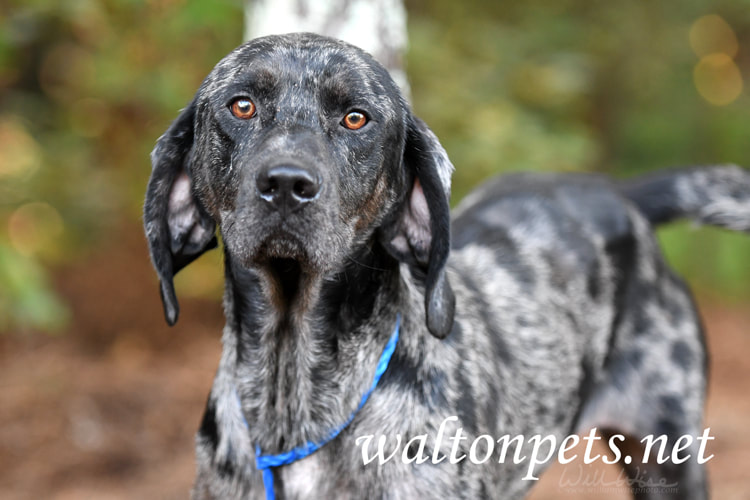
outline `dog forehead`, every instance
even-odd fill
[[[275,80],[295,82],[299,89],[318,91],[324,85],[345,88],[359,93],[366,97],[394,94],[395,86],[386,70],[367,53],[342,41],[307,33],[274,35],[251,40],[231,52],[216,65],[203,84],[203,92],[210,94],[248,78],[263,78],[270,82]]]

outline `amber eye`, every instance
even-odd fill
[[[254,116],[256,108],[254,104],[251,100],[247,98],[242,97],[234,100],[230,105],[230,110],[235,117],[243,120],[251,118]]]
[[[342,125],[351,130],[356,130],[362,128],[367,122],[367,118],[363,113],[356,111],[352,111],[345,116],[342,122]]]

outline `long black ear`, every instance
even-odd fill
[[[385,246],[397,259],[410,264],[417,275],[423,274],[425,282],[425,307],[427,326],[432,335],[441,339],[446,337],[452,329],[454,318],[455,298],[445,272],[445,266],[450,250],[450,180],[453,167],[445,151],[432,131],[418,118],[409,115],[403,160],[406,171],[408,191],[401,207],[397,210],[394,221],[384,231]]]
[[[190,178],[189,164],[193,142],[196,106],[194,100],[178,117],[159,140],[151,154],[152,172],[147,188],[144,210],[144,225],[152,261],[160,280],[160,289],[166,321],[170,326],[176,323],[179,313],[179,306],[176,296],[173,280],[175,274],[207,250],[216,247],[215,223],[194,196]]]

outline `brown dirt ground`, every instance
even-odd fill
[[[171,330],[164,325],[154,279],[138,228],[127,227],[120,233],[130,235],[105,245],[82,261],[56,273],[56,285],[72,306],[74,320],[66,333],[56,337],[30,333],[0,336],[0,496],[5,499],[74,499],[187,498],[194,471],[193,439],[220,355],[220,332],[223,322],[219,305],[210,301],[182,300],[182,321]],[[725,500],[750,499],[750,428],[750,396],[746,388],[750,385],[750,310],[701,300],[713,358],[706,426],[717,439],[707,449],[716,456],[709,463],[712,497]],[[579,473],[579,460],[565,467],[556,464],[545,473],[530,497],[534,500],[627,498],[622,487],[616,493],[601,486],[601,481],[584,488],[567,488],[564,482]],[[614,465],[590,470],[583,465],[587,477],[614,480],[618,472]]]

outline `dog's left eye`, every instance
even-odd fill
[[[253,102],[249,98],[241,97],[237,98],[231,102],[229,107],[231,112],[235,117],[243,120],[252,118],[254,116],[256,108]]]
[[[357,130],[363,127],[367,122],[367,118],[364,113],[357,111],[352,111],[345,116],[341,123],[345,127],[351,130]]]

